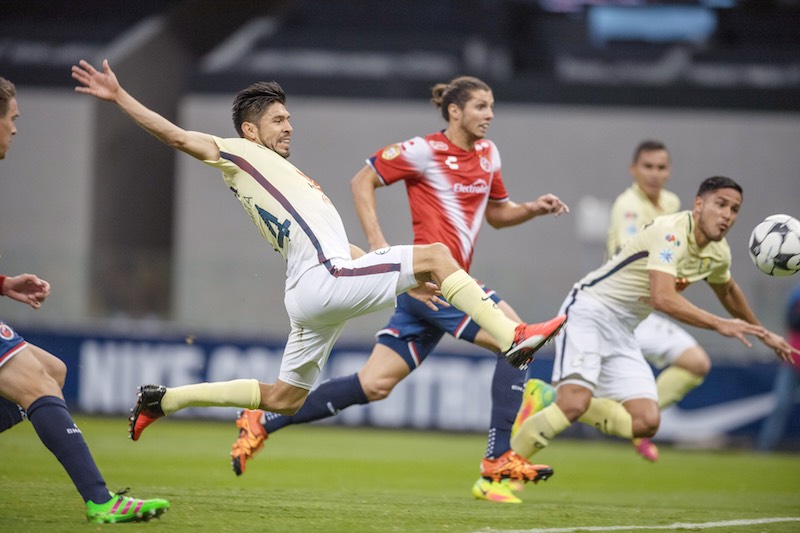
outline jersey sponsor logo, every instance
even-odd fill
[[[675,234],[667,234],[665,237],[666,242],[670,243],[671,244],[675,247],[680,247],[681,242],[680,241]]]
[[[627,220],[634,220],[638,218],[638,213],[629,211],[624,213],[624,218]]]
[[[484,157],[480,157],[480,165],[483,170],[488,173],[492,170],[492,165],[490,161],[486,158]]]
[[[454,192],[458,193],[477,194],[486,194],[489,190],[489,186],[486,181],[482,179],[477,179],[473,184],[465,185],[460,183],[456,183],[453,187]]]
[[[16,335],[11,327],[4,323],[0,322],[0,338],[7,341],[12,339]]]
[[[659,259],[662,263],[671,264],[674,259],[674,254],[672,250],[668,249],[663,249],[659,254]]]
[[[381,155],[381,158],[388,161],[394,159],[400,155],[402,150],[400,144],[394,144],[384,149]]]
[[[444,142],[435,140],[430,140],[429,145],[432,149],[440,151],[447,151],[449,148],[448,144]]]

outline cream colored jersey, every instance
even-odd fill
[[[224,181],[233,192],[262,235],[287,261],[287,289],[293,287],[300,276],[310,268],[323,263],[330,268],[332,260],[351,258],[348,239],[339,213],[319,186],[282,156],[267,148],[242,138],[225,139],[213,137],[220,150],[220,160],[203,162],[222,171]]]
[[[675,276],[678,290],[682,290],[691,283],[705,279],[710,283],[719,284],[727,282],[731,278],[730,270],[731,258],[730,249],[726,241],[711,242],[701,249],[696,243],[693,235],[694,223],[691,211],[682,211],[675,214],[658,217],[652,223],[630,239],[619,252],[601,267],[590,273],[575,285],[575,291],[585,291],[592,296],[637,323],[646,317],[652,310],[650,294],[649,271],[656,270]]]
[[[609,227],[607,243],[607,254],[609,258],[619,251],[627,240],[637,233],[646,225],[650,223],[658,216],[672,214],[678,212],[680,208],[680,198],[675,194],[666,190],[662,190],[659,197],[659,206],[654,205],[637,184],[634,183],[617,197],[612,207],[611,214],[611,222]]]

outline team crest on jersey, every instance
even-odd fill
[[[679,247],[681,243],[679,239],[673,234],[667,234],[665,237],[666,242],[667,242],[674,246],[675,247]]]
[[[624,213],[624,218],[627,220],[635,220],[638,218],[638,214],[635,212],[628,211]]]
[[[670,264],[673,262],[674,258],[674,254],[672,250],[668,249],[665,249],[660,252],[659,257],[659,258],[662,263]]]
[[[435,140],[430,140],[429,145],[432,149],[440,151],[447,151],[449,148],[448,144],[444,142]]]
[[[486,158],[481,156],[480,159],[480,165],[483,170],[488,173],[492,170],[492,165],[490,161]]]
[[[400,144],[394,144],[384,149],[381,155],[381,158],[388,161],[394,159],[400,155],[402,149]]]
[[[11,327],[4,323],[0,322],[0,338],[7,341],[12,339],[16,335]]]

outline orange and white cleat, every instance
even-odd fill
[[[516,480],[535,483],[542,480],[546,480],[553,475],[553,469],[547,465],[537,464],[533,464],[523,457],[517,454],[513,450],[509,450],[495,459],[484,458],[481,463],[481,476],[485,479],[498,482],[504,479]]]
[[[264,414],[263,410],[247,410],[239,411],[239,415],[236,421],[236,425],[239,430],[239,436],[233,444],[231,453],[233,470],[238,477],[245,472],[247,461],[253,458],[254,454],[264,446],[264,441],[268,438],[268,434],[263,425],[262,421]]]
[[[524,370],[533,361],[535,352],[548,343],[555,337],[567,321],[567,315],[561,315],[543,323],[529,324],[521,323],[516,327],[514,341],[511,347],[504,355],[509,364],[517,368]]]

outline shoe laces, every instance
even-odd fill
[[[130,487],[126,487],[126,488],[120,490],[113,493],[113,496],[116,497],[122,497],[130,491]]]

